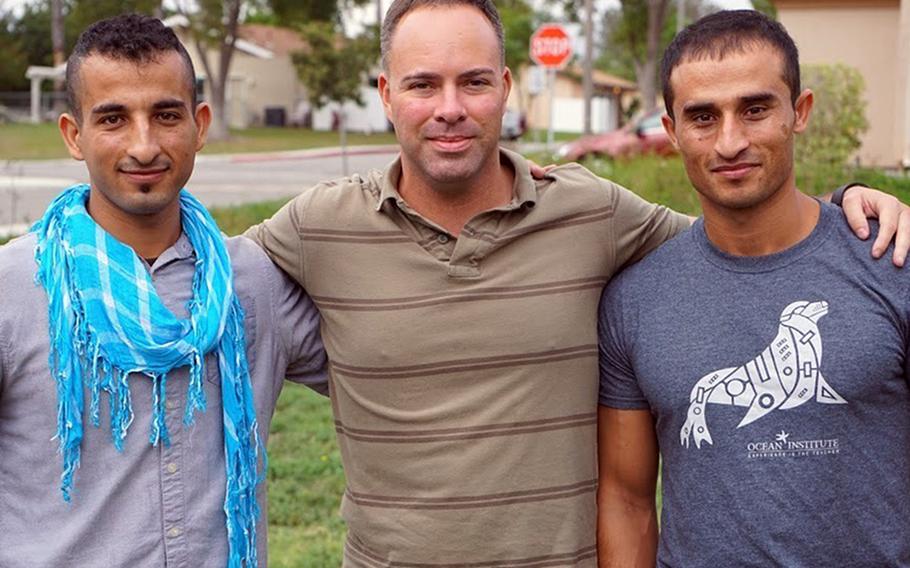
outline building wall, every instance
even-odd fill
[[[556,75],[553,106],[554,112],[554,130],[562,132],[583,133],[583,87],[581,83],[563,75]],[[522,70],[520,82],[515,82],[508,103],[509,108],[525,112],[528,128],[545,130],[549,127],[550,107],[550,97],[549,78],[545,78],[543,90],[539,94],[531,96],[528,92],[531,81],[529,66]],[[592,101],[592,130],[596,133],[609,131],[618,127],[617,97],[611,96],[595,95]]]
[[[249,124],[262,125],[264,118],[264,108],[269,107],[283,107],[289,121],[293,115],[304,95],[304,90],[297,78],[296,70],[289,56],[277,56],[272,59],[259,59],[243,53],[235,53],[230,74],[245,78],[243,103],[242,108],[234,111],[245,114]]]
[[[287,119],[291,120],[304,96],[305,90],[299,82],[290,55],[277,55],[271,59],[258,58],[239,50],[235,50],[231,63],[230,78],[226,92],[226,104],[230,128],[245,128],[263,123],[265,107],[277,106],[285,108]],[[205,97],[209,100],[211,91],[204,67],[195,47],[186,39],[185,32],[179,29],[174,30],[184,44],[193,62],[197,77],[205,80]],[[218,64],[218,52],[210,49],[208,59],[213,68]]]
[[[906,13],[910,0],[777,0],[779,19],[797,43],[802,63],[819,64],[843,63],[859,70],[865,79],[866,114],[869,124],[858,158],[862,163],[883,166],[898,166],[903,153],[901,138],[906,138],[905,124],[896,129],[896,118],[903,118],[907,87],[906,77],[901,85],[894,85],[901,82],[900,61],[906,66],[906,52],[901,58],[899,48],[901,13],[901,2]]]
[[[894,142],[900,153],[902,167],[910,170],[910,0],[902,0],[901,4],[900,31],[897,66],[898,66],[895,84],[895,98],[898,108],[894,125]]]

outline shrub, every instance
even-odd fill
[[[861,145],[860,137],[869,127],[864,113],[866,104],[863,100],[864,82],[860,72],[843,64],[829,65],[802,65],[801,72],[803,85],[815,93],[815,103],[807,130],[798,139],[796,145],[796,161],[800,164],[826,166],[842,166]]]

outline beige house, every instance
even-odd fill
[[[302,119],[305,102],[305,89],[298,79],[292,59],[292,53],[304,49],[305,44],[298,34],[290,29],[256,24],[240,25],[231,65],[226,93],[227,116],[231,128],[242,128],[264,124],[266,119],[266,109],[279,109],[287,122]],[[185,30],[186,20],[181,15],[165,19],[165,24],[172,27],[189,52],[194,65],[198,80],[202,83],[203,96],[208,98],[211,91],[205,68],[196,49]],[[216,49],[211,49],[208,54],[210,65],[217,69],[218,54]]]
[[[879,166],[910,168],[910,0],[775,0],[779,19],[795,40],[800,51],[801,62],[813,64],[842,63],[858,69],[865,79],[869,128],[858,156],[860,163]]]
[[[617,129],[622,123],[622,107],[628,105],[637,90],[636,83],[596,70],[593,72],[594,96],[592,103],[592,130],[596,133]],[[581,68],[571,67],[556,73],[553,95],[553,109],[554,131],[581,133],[583,129],[583,116],[584,98]],[[526,113],[528,128],[547,129],[549,124],[551,92],[545,74],[531,67],[524,67],[520,73],[520,80],[510,95],[509,107]]]

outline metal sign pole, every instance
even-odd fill
[[[547,151],[552,153],[554,145],[554,125],[555,103],[555,92],[556,72],[555,68],[548,68],[549,92],[549,108],[547,144]]]

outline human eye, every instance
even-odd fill
[[[745,113],[744,113],[746,117],[752,119],[756,119],[764,117],[768,110],[768,107],[764,105],[753,105],[746,108]]]
[[[159,119],[164,122],[177,122],[182,118],[180,114],[176,112],[172,111],[163,111],[157,115]]]
[[[124,120],[122,116],[114,114],[102,116],[98,120],[98,124],[102,126],[109,127],[113,127],[121,124]]]
[[[697,126],[708,126],[714,123],[714,117],[711,113],[703,112],[694,114],[690,117],[690,121]]]
[[[429,82],[425,81],[415,81],[408,84],[408,90],[417,91],[425,91],[429,90],[432,86]]]

